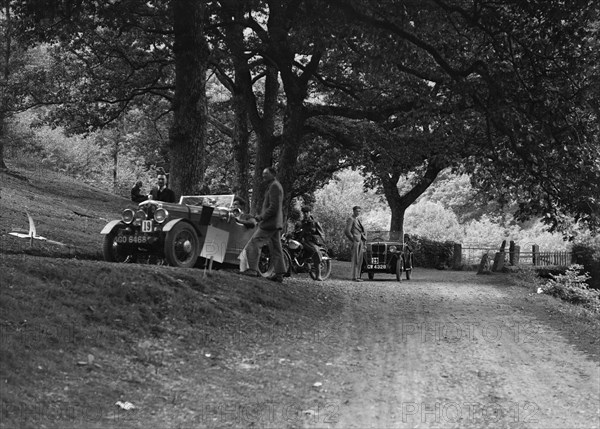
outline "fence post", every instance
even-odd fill
[[[534,266],[538,265],[540,261],[539,260],[539,246],[537,245],[532,245],[532,262]]]
[[[520,246],[516,245],[514,241],[510,241],[509,254],[509,259],[510,265],[514,266],[519,265],[520,259]]]
[[[509,243],[509,264],[511,265],[515,265],[514,260],[515,243],[512,239]]]
[[[454,243],[453,254],[453,269],[460,269],[462,266],[462,244],[460,243]]]

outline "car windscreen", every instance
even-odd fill
[[[182,204],[194,206],[204,206],[232,208],[234,196],[233,194],[228,194],[226,195],[210,195],[188,196],[181,196],[179,203]]]

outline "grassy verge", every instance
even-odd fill
[[[523,299],[530,301],[534,301],[540,305],[532,306],[535,315],[558,330],[564,333],[572,343],[576,344],[578,348],[588,354],[596,360],[600,361],[600,313],[580,305],[576,305],[562,300],[556,297],[542,293],[538,293],[539,288],[548,280],[538,277],[534,269],[524,269],[512,272],[508,275],[513,285],[527,291]]]
[[[242,355],[254,345],[251,339],[288,332],[309,332],[316,320],[322,320],[337,308],[334,296],[323,296],[315,282],[297,281],[282,285],[244,277],[233,272],[221,271],[204,274],[203,270],[186,270],[155,266],[107,264],[101,262],[43,258],[24,255],[1,255],[0,266],[4,279],[0,287],[0,337],[1,341],[0,364],[2,427],[39,427],[40,423],[56,422],[57,427],[82,427],[83,419],[103,404],[97,421],[110,422],[118,411],[113,405],[117,400],[148,403],[154,389],[184,372],[224,365],[236,354]],[[189,363],[190,356],[196,356],[194,364]]]

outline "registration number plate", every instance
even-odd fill
[[[367,264],[367,269],[387,269],[387,266],[383,264],[369,264],[368,266]]]
[[[117,243],[126,244],[143,244],[147,243],[148,239],[148,237],[144,235],[120,235],[115,238],[115,242]]]

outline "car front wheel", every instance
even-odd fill
[[[190,268],[194,266],[198,258],[199,252],[199,240],[195,229],[189,224],[185,222],[179,222],[168,232],[165,239],[164,252],[168,264],[177,267],[186,268]]]
[[[115,239],[116,239],[118,233],[118,229],[116,228],[104,236],[103,247],[102,246],[104,260],[108,262],[115,262],[119,263],[128,262],[132,261],[135,257],[131,249],[128,249],[128,245],[117,243]]]

